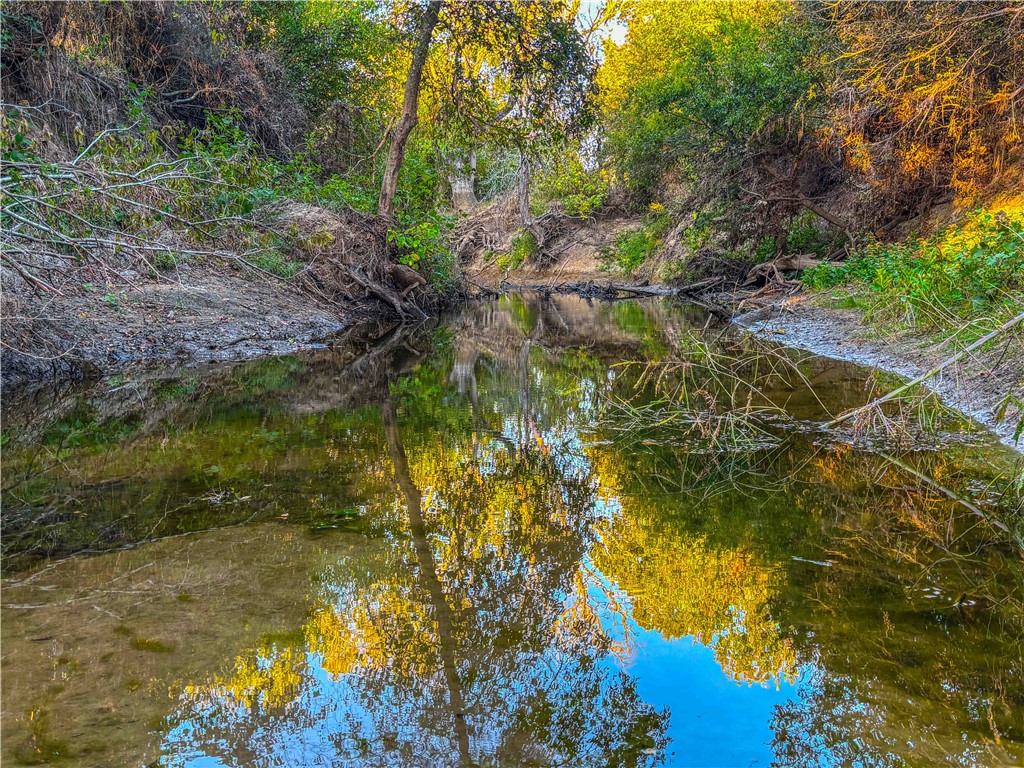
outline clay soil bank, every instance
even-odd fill
[[[308,295],[287,286],[256,282],[212,269],[182,273],[176,281],[126,283],[110,289],[100,289],[57,298],[41,298],[5,306],[2,381],[5,386],[58,376],[104,376],[137,366],[174,366],[216,361],[232,361],[292,352],[342,330],[350,321],[343,312],[314,302]],[[18,319],[31,318],[31,322],[19,324]]]

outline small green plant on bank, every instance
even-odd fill
[[[975,211],[960,224],[952,226],[933,236],[899,243],[868,243],[841,266],[822,265],[805,273],[804,280],[811,288],[819,290],[848,286],[853,290],[853,301],[866,309],[869,319],[877,323],[926,330],[963,329],[965,337],[978,336],[999,324],[999,318],[1018,312],[1024,304],[1024,201],[1018,199],[1009,204]]]
[[[741,248],[733,252],[734,258],[752,258],[753,263],[758,264],[770,261],[780,254],[809,255],[824,258],[834,246],[836,235],[820,227],[814,214],[805,210],[794,217],[781,237],[772,236],[764,237],[756,242],[752,249]]]
[[[804,210],[793,219],[788,229],[784,246],[784,252],[791,254],[813,254],[820,258],[824,258],[831,248],[835,238],[826,231],[822,230],[818,224],[817,217],[810,210]],[[771,239],[773,246],[775,241]]]
[[[717,210],[705,208],[699,211],[695,211],[691,214],[692,222],[683,232],[684,241],[690,253],[695,253],[704,246],[714,231],[715,221],[721,213]]]
[[[616,237],[614,247],[610,254],[613,260],[614,267],[625,273],[631,273],[641,266],[648,256],[652,254],[658,244],[657,240],[648,232],[644,228],[637,231],[621,234]]]
[[[171,251],[157,252],[152,259],[152,264],[156,269],[167,270],[173,269],[178,265],[179,261],[178,255]]]
[[[651,212],[646,216],[643,226],[638,230],[622,233],[617,236],[612,247],[604,249],[602,256],[606,269],[620,271],[626,274],[631,274],[637,269],[653,254],[662,243],[664,235],[671,224],[671,220],[661,205],[656,203],[651,205]]]
[[[450,287],[455,278],[455,257],[450,247],[448,237],[453,222],[450,218],[436,214],[423,221],[412,223],[409,218],[405,218],[406,225],[403,229],[389,230],[388,239],[396,248],[399,262],[420,272],[437,289],[444,290]]]
[[[525,263],[539,254],[539,247],[535,237],[529,230],[523,229],[514,237],[509,253],[498,255],[497,262],[498,267],[506,272],[516,270]]]
[[[264,271],[285,279],[295,276],[303,268],[303,263],[288,259],[279,249],[273,248],[250,256],[247,260],[255,266]]]
[[[758,264],[768,262],[776,256],[777,250],[777,240],[773,237],[769,237],[759,241],[753,251],[753,263]]]
[[[568,156],[562,159],[544,172],[537,181],[537,201],[543,211],[544,204],[553,201],[560,202],[565,213],[572,216],[588,217],[601,207],[607,198],[610,186],[607,171],[597,169],[587,170],[577,152],[571,152]]]

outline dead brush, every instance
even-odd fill
[[[147,130],[142,117],[129,125],[105,129],[67,160],[38,156],[32,136],[38,109],[3,103],[3,161],[0,167],[0,278],[6,295],[34,296],[45,304],[95,285],[139,287],[144,279],[179,283],[183,266],[230,267],[250,277],[287,283],[330,305],[339,301],[384,303],[398,316],[424,318],[422,310],[392,287],[406,275],[389,259],[385,225],[374,217],[352,211],[332,212],[316,206],[297,206],[313,216],[297,216],[293,206],[259,204],[258,186],[269,169],[280,169],[254,152],[250,143],[232,143],[215,133],[196,136],[178,156],[168,156],[155,130]],[[45,311],[12,312],[5,306],[4,345],[8,350],[50,360],[70,351],[55,341],[62,335],[57,327],[41,334],[48,343],[33,341],[47,324]]]
[[[746,450],[754,451],[778,444],[777,427],[793,423],[782,404],[775,402],[762,388],[765,382],[781,375],[784,365],[793,371],[794,365],[769,351],[753,348],[739,356],[715,350],[703,334],[690,331],[680,341],[681,359],[661,361],[622,363],[619,368],[640,370],[633,385],[634,398],[612,398],[608,405],[614,428],[624,432],[647,435],[645,442],[656,444],[684,444],[711,452]],[[653,392],[654,400],[638,405],[635,395],[645,391]]]
[[[129,122],[126,106],[132,99],[132,83],[151,94],[146,110],[158,125],[182,124],[187,129],[204,127],[206,110],[239,110],[249,131],[266,151],[282,157],[301,141],[307,118],[293,89],[275,86],[284,80],[277,64],[238,43],[245,37],[247,10],[243,4],[227,4],[218,8],[202,3],[112,3],[77,0],[13,0],[4,3],[3,101],[37,105],[57,136],[95,135],[108,126]],[[55,141],[49,156],[58,156],[61,142]]]
[[[267,249],[267,239],[259,236],[274,228],[254,217],[230,215],[204,217],[197,196],[234,186],[219,179],[211,161],[195,155],[169,159],[156,156],[140,156],[134,166],[121,155],[103,160],[94,157],[113,139],[132,130],[134,126],[104,130],[70,162],[47,162],[28,151],[8,153],[0,168],[0,219],[4,224],[0,237],[3,264],[34,291],[61,296],[84,268],[110,282],[124,282],[126,268],[157,275],[161,256],[172,264],[183,258],[216,258],[236,262],[259,272],[266,272],[249,259]],[[167,244],[152,234],[168,228],[185,232],[189,246]],[[14,131],[16,149],[20,120],[7,118],[5,129]],[[5,104],[1,107],[10,114],[20,115],[19,107]]]

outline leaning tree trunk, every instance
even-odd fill
[[[428,4],[420,23],[417,41],[404,90],[402,115],[393,133],[382,182],[378,206],[378,214],[382,217],[390,219],[394,217],[394,199],[397,189],[399,172],[403,162],[407,140],[418,121],[418,100],[423,71],[428,55],[433,31],[437,23],[443,0],[432,0]]]

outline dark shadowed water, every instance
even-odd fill
[[[966,425],[927,409],[930,433],[862,441],[822,432],[820,423],[890,385],[861,369],[816,358],[774,357],[765,346],[714,327],[697,311],[664,303],[597,304],[516,296],[476,305],[436,325],[391,330],[298,355],[164,377],[148,375],[9,394],[4,401],[2,690],[3,763],[97,766],[894,766],[1019,764],[1024,758],[1024,628],[1021,512],[1011,481],[1015,457],[984,435],[962,436]]]

